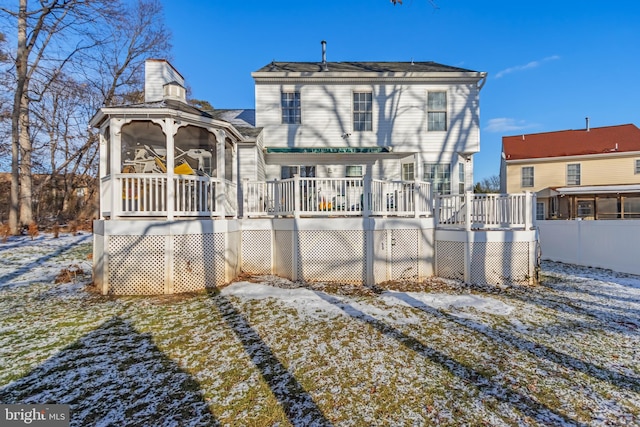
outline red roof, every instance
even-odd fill
[[[502,137],[503,152],[507,161],[512,160],[574,156],[618,152],[629,152],[640,151],[640,129],[631,123],[622,125],[576,130],[570,130]]]

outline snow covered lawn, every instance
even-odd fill
[[[468,287],[454,281],[434,280],[422,284],[396,283],[373,289],[318,284],[305,286],[274,277],[247,277],[217,292],[157,297],[103,297],[91,289],[91,235],[12,239],[0,245],[0,403],[59,403],[72,405],[72,425],[172,425],[335,426],[460,425],[640,425],[640,277],[553,263],[543,264],[543,284],[535,288]],[[65,268],[74,282],[54,284],[55,278]]]

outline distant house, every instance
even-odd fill
[[[506,193],[528,191],[537,193],[536,219],[621,219],[640,218],[640,130],[634,124],[589,128],[587,119],[587,128],[578,130],[570,130],[503,137],[502,143],[501,178],[501,190]]]

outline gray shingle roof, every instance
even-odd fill
[[[440,64],[431,62],[327,62],[326,65],[329,72],[374,72],[379,73],[398,72],[402,73],[411,72],[477,72],[472,70]],[[275,62],[275,61],[259,69],[257,72],[323,72],[323,64],[320,62]]]

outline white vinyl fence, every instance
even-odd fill
[[[539,228],[542,259],[586,266],[603,268],[625,273],[640,275],[640,249],[638,245],[640,241],[640,220],[548,220],[536,222]]]

